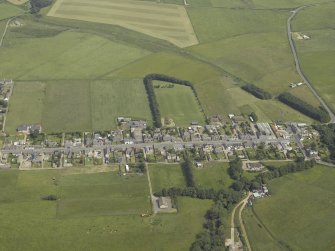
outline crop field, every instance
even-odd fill
[[[166,88],[170,83],[155,81],[153,86],[160,86],[160,88],[155,88],[155,93],[159,106],[159,108],[162,118],[171,118],[177,126],[183,127],[187,127],[192,121],[196,121],[200,124],[205,124],[205,118],[203,112],[202,114],[201,108],[192,90],[190,87],[173,84],[173,88]]]
[[[254,205],[254,213],[251,209],[247,209],[244,214],[244,219],[253,250],[278,250],[289,247],[294,250],[334,250],[334,246],[333,237],[335,233],[333,227],[335,223],[334,216],[334,212],[335,206],[333,202],[335,188],[334,184],[335,170],[331,168],[323,166],[318,166],[310,170],[299,173],[292,174],[270,181],[269,186],[272,196],[267,198],[258,200]]]
[[[124,1],[116,0],[100,0],[92,2],[88,0],[58,0],[49,11],[48,16],[102,23],[117,25],[155,37],[166,40],[180,47],[186,47],[192,45],[199,43],[198,42],[191,23],[184,7],[177,5],[139,1],[128,0]]]
[[[295,43],[297,47],[298,55],[301,61],[302,69],[320,95],[327,103],[334,112],[335,110],[335,73],[333,68],[335,55],[334,42],[335,44],[335,32],[333,28],[335,24],[332,17],[335,10],[335,3],[330,3],[314,7],[308,8],[297,15],[293,23],[294,30],[308,35],[311,39],[309,40],[296,40]]]
[[[0,241],[4,250],[12,251],[49,250],[141,250],[172,250],[176,245],[182,249],[187,250],[197,234],[201,230],[203,222],[203,216],[211,205],[211,201],[183,198],[179,199],[180,210],[178,214],[168,215],[159,215],[147,218],[141,218],[139,214],[151,209],[147,180],[145,176],[120,177],[114,172],[72,174],[72,170],[57,170],[27,171],[9,170],[0,172],[0,211]],[[57,194],[61,200],[55,201],[44,201],[40,198],[50,194]],[[165,243],[162,248],[160,243]]]
[[[69,81],[65,82],[61,81],[41,82],[19,82],[15,84],[14,92],[10,102],[8,116],[6,124],[6,131],[10,133],[14,133],[16,128],[20,125],[28,123],[38,123],[42,125],[43,130],[47,132],[109,130],[116,126],[116,118],[119,116],[129,116],[135,118],[147,119],[150,124],[151,116],[142,80],[113,79],[101,81]],[[134,90],[129,93],[129,89]]]

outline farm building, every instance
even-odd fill
[[[168,203],[166,198],[164,197],[159,197],[158,201],[159,207],[160,209],[164,209],[168,208]]]

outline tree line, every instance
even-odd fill
[[[52,0],[30,0],[30,12],[33,14],[38,13],[40,10],[41,9],[48,6],[52,3]]]
[[[330,153],[329,159],[325,159],[326,161],[335,162],[335,124],[329,124],[327,125],[315,125],[314,128],[319,132],[320,136],[320,140],[328,149]]]
[[[323,123],[328,122],[330,119],[329,114],[325,111],[323,107],[321,107],[317,108],[309,104],[295,96],[289,93],[286,92],[279,95],[278,98],[280,101],[293,108],[310,117]]]
[[[246,91],[250,93],[256,97],[260,99],[271,99],[272,97],[272,95],[268,92],[258,87],[253,84],[247,84],[241,87],[241,88]]]
[[[183,174],[185,179],[186,185],[189,187],[195,187],[195,183],[193,174],[193,170],[192,169],[194,165],[193,166],[193,162],[186,151],[184,153],[184,161],[181,165]]]
[[[147,94],[149,102],[149,105],[152,113],[154,124],[155,127],[159,128],[162,126],[161,119],[161,115],[159,110],[159,106],[155,95],[153,81],[161,81],[187,86],[191,88],[200,106],[201,107],[202,107],[198,97],[198,95],[194,86],[190,81],[186,80],[177,79],[177,78],[169,76],[162,74],[150,74],[146,76],[145,76],[143,80]]]

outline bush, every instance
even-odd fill
[[[42,197],[42,201],[43,200],[55,201],[58,200],[58,197],[55,195],[49,195]]]

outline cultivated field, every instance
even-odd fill
[[[48,16],[102,23],[117,25],[155,37],[166,40],[180,47],[187,47],[198,43],[197,39],[185,9],[183,6],[168,4],[142,1],[124,0],[126,1],[114,0],[99,0],[94,2],[87,0],[58,0],[49,11]]]
[[[335,197],[335,187],[333,181],[335,177],[335,170],[331,168],[323,166],[318,166],[310,170],[299,173],[292,174],[270,181],[269,186],[272,196],[268,198],[258,200],[254,205],[254,212],[249,209],[245,211],[244,219],[253,250],[277,250],[290,248],[294,250],[334,250],[334,211],[335,207],[333,200]]]
[[[86,174],[72,174],[66,170],[59,171],[55,170],[29,171],[8,170],[0,172],[0,236],[1,248],[8,251],[53,250],[100,250],[137,250],[141,251],[170,250],[177,246],[183,250],[187,250],[197,234],[202,228],[203,216],[211,205],[211,201],[183,198],[179,200],[180,213],[171,215],[159,215],[147,218],[141,218],[139,214],[150,209],[148,186],[146,176],[124,177],[119,177],[116,172],[110,172]],[[42,201],[41,196],[56,194],[61,198],[57,201]]]
[[[191,88],[190,87],[174,84],[172,89],[166,87],[171,83],[167,83],[158,81],[154,81],[154,86],[160,86],[160,88],[155,88],[155,92],[159,107],[162,118],[172,118],[176,126],[187,127],[192,121],[196,121],[200,124],[205,124],[205,117],[201,110],[201,108]]]
[[[20,125],[28,123],[38,123],[42,125],[44,131],[49,132],[76,131],[109,130],[116,127],[116,118],[119,116],[129,116],[135,118],[142,118],[151,121],[151,116],[142,80],[130,79],[113,79],[101,81],[87,81],[83,80],[40,82],[20,82],[15,84],[14,92],[10,102],[8,116],[6,124],[6,131],[10,133],[14,133],[16,128]]]

